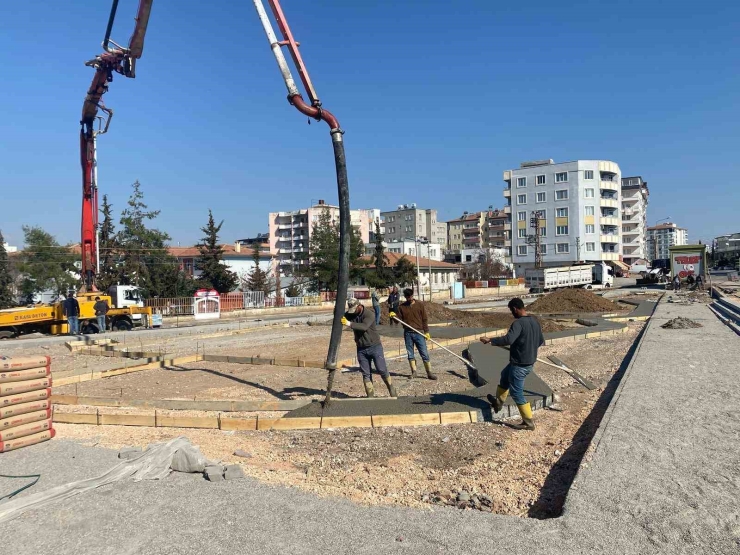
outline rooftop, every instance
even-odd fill
[[[655,226],[651,226],[646,229],[649,230],[661,230],[665,229],[680,230],[686,230],[686,228],[684,228],[678,227],[675,223],[667,222],[669,223],[662,224]]]
[[[456,270],[460,267],[457,265],[428,259],[428,258],[419,257],[418,262],[421,269],[432,267],[436,269],[441,269]],[[403,256],[416,265],[416,257],[392,252],[384,252],[389,266],[394,266]],[[372,257],[366,256],[361,258],[364,260],[370,260]],[[368,265],[367,268],[374,268],[374,265]]]

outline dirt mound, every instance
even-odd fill
[[[616,303],[583,289],[562,289],[542,296],[526,308],[528,311],[541,313],[597,313],[614,312],[624,310],[624,308]]]
[[[514,320],[512,314],[492,312],[478,312],[459,310],[453,310],[439,304],[424,302],[429,324],[434,324],[450,322],[454,326],[459,327],[482,328],[508,328]],[[539,319],[543,332],[561,331],[564,327],[551,320]],[[381,309],[381,324],[389,324],[389,312],[387,303],[382,303]]]
[[[703,327],[701,324],[690,319],[682,317],[677,317],[665,323],[661,327],[665,329],[686,329]]]

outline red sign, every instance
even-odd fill
[[[195,292],[194,296],[197,297],[208,297],[219,296],[219,294],[217,290],[213,289],[200,289]]]
[[[696,264],[700,262],[700,256],[676,256],[674,259],[676,263],[681,264]]]

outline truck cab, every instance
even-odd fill
[[[124,308],[133,306],[138,307],[144,307],[144,303],[140,291],[136,286],[126,285],[111,285],[108,290],[108,294],[111,298],[112,303],[111,308]],[[134,314],[132,317],[136,324],[141,324],[142,314]]]
[[[593,265],[592,272],[592,284],[597,285],[601,285],[604,287],[612,287],[614,283],[614,270],[610,266],[603,262],[600,262]]]

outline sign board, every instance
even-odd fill
[[[706,266],[706,245],[682,245],[675,247],[670,247],[669,252],[672,277],[678,275],[682,281],[688,280],[693,282],[699,275],[705,280]]]

